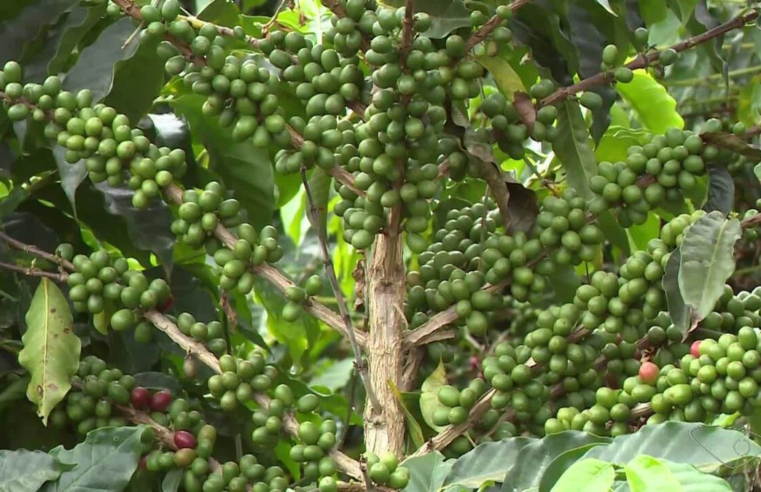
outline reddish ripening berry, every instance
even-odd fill
[[[131,400],[132,406],[138,409],[145,409],[149,405],[151,398],[150,392],[144,387],[137,386],[133,389],[131,393]]]
[[[158,306],[157,305],[157,310],[162,313],[164,313],[168,311],[172,308],[174,302],[174,298],[170,295],[168,299],[162,304]]]
[[[145,454],[141,456],[139,463],[139,467],[144,470],[147,469],[147,454]]]
[[[695,340],[691,345],[690,352],[693,357],[698,358],[701,356],[699,349],[701,341],[699,340]]]
[[[655,364],[651,362],[645,362],[640,366],[639,373],[639,377],[642,382],[649,385],[654,385],[658,379],[659,373],[659,367]]]
[[[480,368],[480,362],[478,357],[474,356],[470,357],[470,362],[471,370],[476,370]]]
[[[159,391],[154,394],[151,398],[150,407],[152,411],[162,412],[166,411],[172,400],[171,392],[165,391]]]
[[[634,354],[633,357],[636,360],[640,360],[642,357],[642,353],[640,349],[636,349]]]
[[[191,448],[195,448],[197,442],[195,437],[190,432],[184,431],[179,431],[174,434],[173,442],[178,449]]]

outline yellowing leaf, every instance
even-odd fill
[[[445,366],[441,361],[437,368],[423,383],[421,387],[420,407],[423,418],[428,425],[433,429],[439,432],[446,427],[435,425],[433,421],[433,415],[436,409],[444,406],[438,399],[438,392],[441,387],[447,384]]]
[[[73,331],[73,319],[66,299],[57,286],[49,279],[43,277],[36,291],[25,318],[28,327],[22,338],[24,347],[18,357],[19,363],[30,372],[31,377],[27,390],[27,398],[38,406],[38,413],[46,426],[48,416],[52,410],[64,397],[70,388],[70,379],[77,371],[82,342]]]
[[[476,58],[478,62],[491,73],[502,93],[510,100],[515,92],[527,92],[519,76],[507,61],[499,57],[491,57],[483,56]]]
[[[388,380],[388,384],[392,392],[397,399],[404,413],[407,424],[410,437],[414,445],[418,448],[422,447],[425,443],[425,439],[421,428],[419,424],[407,407],[404,401],[403,396],[392,380]]]

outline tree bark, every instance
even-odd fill
[[[374,408],[368,403],[365,413],[365,433],[367,450],[377,454],[390,451],[399,456],[403,455],[405,428],[404,416],[400,403],[390,388],[389,381],[400,387],[404,365],[403,331],[406,321],[404,317],[405,276],[403,259],[402,236],[400,232],[401,208],[396,207],[391,210],[386,231],[376,237],[368,272],[368,287],[370,326],[367,346],[370,380],[381,407]]]

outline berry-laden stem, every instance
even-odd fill
[[[183,349],[192,354],[217,374],[222,374],[218,359],[202,345],[186,337],[173,322],[157,311],[150,311],[145,314],[145,318],[166,334]],[[335,448],[329,455],[335,460],[341,470],[353,478],[361,477],[359,463]],[[299,424],[295,417],[290,413],[283,416],[283,428],[289,435],[298,435]],[[271,400],[267,395],[257,392],[254,396],[255,402],[262,408],[268,408]]]
[[[354,183],[353,175],[335,165],[333,168],[326,170],[326,172],[361,196],[366,194],[364,191],[357,189]],[[183,55],[190,62],[196,65],[203,66],[206,64],[204,59],[195,55],[186,44],[181,42],[169,34],[166,34],[165,39],[180,50]],[[124,13],[138,21],[142,21],[142,16],[139,7],[130,0],[114,0],[114,3],[121,8]],[[286,128],[291,136],[291,143],[296,150],[300,149],[304,141],[303,137],[291,127],[287,125]],[[213,24],[221,35],[234,35],[234,32],[228,28]],[[251,45],[255,47],[253,41],[259,41],[252,38],[252,41],[246,41]],[[364,112],[364,108],[360,106],[357,110],[362,109],[360,116]],[[204,24],[211,24],[207,22]]]
[[[438,313],[431,317],[427,322],[411,332],[406,336],[405,343],[412,347],[426,344],[435,341],[436,332],[442,329],[448,325],[458,320],[458,316],[454,306]],[[510,279],[506,279],[498,283],[485,286],[482,290],[492,293],[500,292],[510,283]]]
[[[400,403],[391,389],[389,382],[399,385],[402,380],[405,356],[403,332],[406,324],[404,313],[405,281],[401,227],[402,211],[399,205],[390,210],[387,226],[376,238],[371,255],[368,271],[369,324],[370,330],[368,345],[369,363],[371,382],[378,398],[380,407],[367,406],[365,413],[365,427],[366,449],[377,454],[389,451],[402,456],[405,433],[404,415]]]
[[[354,329],[351,335],[342,318],[328,307],[312,299],[307,299],[303,306],[305,310],[324,322],[347,338],[354,338],[360,347],[366,346],[366,334]],[[281,292],[295,284],[276,268],[268,264],[262,264],[251,268],[252,272],[268,282]],[[228,248],[233,249],[237,240],[234,234],[228,229],[221,225],[217,225],[213,232],[216,237]],[[177,204],[182,204],[182,189],[173,184],[164,189],[164,195],[170,201]]]
[[[751,10],[727,22],[705,32],[675,44],[668,48],[678,53],[715,38],[735,29],[742,27],[758,18],[760,14],[755,10]],[[586,91],[602,85],[606,85],[613,82],[615,78],[611,70],[597,74],[569,87],[561,88],[541,101],[541,106],[551,105],[564,100],[580,92]],[[636,59],[624,66],[632,70],[642,69],[657,62],[662,50],[639,55]]]
[[[414,9],[414,0],[406,0],[405,7],[405,13],[403,21],[403,27],[401,45],[401,59],[402,67],[406,67],[406,61],[412,42],[413,21]]]
[[[310,221],[317,234],[325,270],[337,303],[352,349],[355,359],[355,368],[362,380],[368,399],[373,407],[381,407],[370,382],[366,365],[364,361],[360,347],[358,343],[346,302],[337,279],[327,243],[327,238],[321,225],[308,180],[306,168],[302,166],[300,170],[300,174],[307,198]]]
[[[218,359],[202,344],[188,337],[181,332],[177,325],[161,313],[155,310],[150,310],[143,313],[143,317],[164,333],[181,348],[198,359],[217,374],[222,374],[222,370]],[[360,463],[334,448],[329,454],[336,462],[341,470],[349,476],[356,479],[361,477]],[[3,240],[10,239],[15,247],[42,257],[56,257],[1,233]],[[299,424],[293,414],[289,413],[283,416],[283,428],[290,435],[298,435]],[[271,400],[266,394],[256,393],[253,400],[263,408],[268,408]],[[67,275],[62,273],[57,276],[60,281],[65,281]],[[0,268],[5,268],[5,264],[0,264]],[[26,269],[22,269],[21,273],[26,273]],[[71,266],[70,270],[74,270],[73,264]]]
[[[346,186],[359,196],[365,197],[367,192],[356,187],[354,180],[354,176],[348,171],[340,166],[336,165],[331,168],[324,171]],[[286,125],[286,129],[289,133],[291,137],[291,143],[295,149],[299,149],[303,146],[304,140],[303,136],[301,135],[289,125]],[[363,110],[361,114],[365,111]]]
[[[479,29],[468,39],[467,48],[468,51],[481,42],[503,22],[503,19],[497,15],[494,15]],[[513,13],[522,7],[528,4],[530,0],[515,0],[507,6],[512,10]]]
[[[483,416],[491,407],[491,399],[496,395],[497,390],[492,388],[483,395],[472,409],[466,421],[458,425],[449,425],[445,429],[422,446],[412,456],[420,456],[434,451],[443,449],[458,437],[466,432],[479,422]],[[650,403],[641,403],[632,408],[631,421],[653,414]],[[586,337],[590,333],[588,329],[582,328],[571,333],[566,339],[571,343],[575,343]],[[753,228],[761,223],[761,214],[742,220],[741,225],[743,229]],[[534,368],[540,366],[531,358],[526,364],[529,367]],[[638,342],[639,349],[647,345],[647,336]],[[605,360],[599,359],[595,362],[595,366]],[[491,290],[496,286],[489,286],[487,290]],[[446,314],[446,311],[438,314]]]

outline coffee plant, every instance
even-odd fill
[[[761,425],[761,285],[758,278],[761,174],[758,31],[756,2],[649,1],[283,0],[266,16],[253,15],[263,2],[252,0],[6,0],[0,8],[0,407],[0,491],[244,491],[476,490],[494,486],[506,491],[757,490]]]

